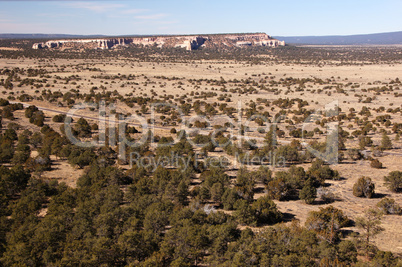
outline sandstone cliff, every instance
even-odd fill
[[[284,46],[286,42],[277,40],[264,33],[257,33],[255,34],[219,34],[215,35],[193,36],[189,35],[179,36],[157,36],[145,37],[123,38],[88,39],[53,40],[42,43],[35,43],[32,48],[37,49],[49,48],[52,49],[62,47],[96,49],[111,49],[132,44],[137,45],[145,45],[143,46],[156,45],[159,47],[180,47],[189,50],[197,49],[203,46],[223,46],[232,47],[255,46],[266,46],[271,47]]]

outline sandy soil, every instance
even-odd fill
[[[76,183],[79,177],[83,174],[84,170],[83,169],[79,169],[76,167],[72,167],[69,163],[64,160],[59,160],[52,156],[51,158],[52,160],[52,171],[47,172],[41,177],[49,179],[55,179],[60,183],[64,182],[67,185],[73,188],[76,188]]]
[[[38,94],[45,89],[64,92],[79,88],[80,92],[88,92],[94,86],[105,86],[108,91],[116,90],[124,96],[131,93],[135,96],[151,96],[151,89],[158,95],[185,95],[190,96],[191,92],[215,92],[219,95],[224,93],[218,90],[222,87],[210,85],[203,82],[197,88],[186,79],[214,79],[220,80],[222,76],[226,80],[253,78],[256,82],[267,75],[277,81],[290,77],[297,78],[308,78],[333,79],[332,84],[352,82],[361,85],[353,91],[350,87],[345,89],[349,95],[337,93],[331,88],[332,95],[312,91],[324,87],[314,83],[303,92],[295,92],[285,95],[286,87],[276,86],[283,91],[278,95],[260,90],[255,94],[241,94],[226,92],[231,98],[230,106],[237,107],[239,101],[244,108],[251,100],[255,101],[259,98],[274,100],[280,98],[301,98],[307,100],[311,105],[307,108],[323,109],[327,103],[337,100],[341,109],[347,112],[351,107],[360,110],[364,105],[372,108],[385,107],[402,107],[402,98],[396,98],[391,92],[378,95],[370,104],[360,103],[354,95],[375,96],[372,92],[367,93],[360,90],[380,86],[398,77],[402,80],[402,64],[390,65],[342,66],[327,66],[323,67],[294,65],[251,65],[233,62],[198,61],[193,63],[139,63],[129,59],[112,60],[107,63],[96,60],[26,60],[0,59],[0,68],[8,67],[33,68],[41,67],[53,72],[48,80],[51,86],[38,89],[27,86],[13,88],[15,97],[23,92],[33,95]],[[373,207],[385,196],[393,198],[402,206],[402,194],[391,193],[383,184],[383,177],[391,171],[401,170],[402,157],[395,155],[388,155],[378,159],[384,164],[384,169],[372,169],[367,161],[359,162],[353,164],[343,163],[332,167],[340,172],[342,181],[328,181],[329,187],[340,199],[331,205],[341,209],[352,219],[361,215],[366,208]],[[384,231],[374,240],[380,249],[402,253],[402,216],[387,216],[383,218]],[[65,182],[73,188],[82,171],[71,167],[68,163],[55,159],[54,169],[42,176]],[[292,215],[303,224],[309,211],[316,210],[327,205],[307,205],[300,201],[291,201],[287,202],[276,202],[281,211]],[[377,197],[372,199],[355,198],[352,193],[353,184],[362,176],[368,176],[375,182]],[[132,74],[137,77],[129,83],[123,79],[109,80],[92,76],[105,75],[120,75]],[[17,122],[37,132],[39,128],[28,123],[22,111],[16,111]],[[67,107],[56,107],[54,103],[48,103],[44,101],[33,101],[32,104],[62,111],[68,111]],[[81,79],[74,84],[70,82],[66,84],[55,76],[66,77],[71,75],[79,75]],[[138,105],[131,109],[119,103],[117,111],[125,113],[137,111]],[[158,76],[186,78],[181,80],[184,84],[179,86],[179,81],[156,78]],[[57,113],[45,112],[48,116],[47,120],[57,131],[59,126],[51,121],[51,117]],[[391,115],[394,122],[402,122],[401,113]],[[158,134],[162,136],[170,135],[169,129],[159,129]],[[402,153],[401,143],[393,143],[397,148],[391,152]],[[79,66],[102,69],[99,71],[90,71],[76,67]],[[87,115],[98,117],[96,112],[82,111]],[[357,146],[355,142],[347,142],[348,147]],[[215,98],[205,100],[210,103],[217,102]],[[379,135],[373,137],[375,142],[379,142]],[[279,109],[268,110],[273,114]],[[355,124],[350,131],[358,129]],[[391,140],[395,138],[395,134],[390,134]],[[11,95],[7,92],[0,97]],[[252,136],[264,136],[253,133]],[[381,114],[372,113],[373,117]],[[354,227],[350,230],[358,231]],[[394,91],[401,93],[400,89]]]
[[[15,51],[20,51],[23,49],[18,48],[8,47],[0,47],[0,50]]]

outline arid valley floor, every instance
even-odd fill
[[[296,48],[279,48],[266,48],[273,52],[259,54],[259,50],[238,59],[229,56],[212,58],[199,52],[185,51],[187,57],[173,60],[162,53],[145,57],[141,53],[128,55],[117,51],[106,52],[105,56],[80,56],[78,52],[72,52],[74,58],[66,58],[66,52],[61,56],[52,57],[49,51],[46,56],[16,57],[20,50],[0,49],[0,97],[14,105],[23,104],[23,108],[12,108],[11,115],[4,111],[8,105],[2,105],[2,132],[13,128],[19,136],[26,130],[43,133],[43,125],[47,125],[62,136],[65,116],[80,103],[95,103],[99,106],[75,111],[72,126],[81,140],[96,140],[101,134],[101,123],[114,128],[117,120],[136,114],[136,118],[128,123],[137,130],[124,133],[133,140],[140,140],[148,131],[139,126],[141,122],[154,127],[153,140],[146,150],[137,153],[159,157],[164,152],[157,146],[172,140],[172,148],[179,142],[176,138],[179,130],[185,130],[199,159],[227,157],[229,163],[223,170],[229,177],[225,187],[236,189],[239,195],[250,203],[269,194],[283,216],[282,222],[290,226],[295,219],[304,227],[311,212],[331,206],[341,210],[354,223],[367,209],[377,207],[377,203],[386,198],[394,199],[402,207],[402,189],[390,190],[383,179],[392,172],[402,171],[402,142],[399,137],[402,133],[402,48],[323,48],[299,47],[295,53],[317,53],[318,59],[303,55],[300,59],[276,55],[277,51]],[[307,146],[322,149],[328,137],[327,126],[330,122],[339,126],[339,146],[337,164],[325,165],[334,173],[338,170],[339,178],[321,180],[317,177],[317,195],[309,204],[298,196],[304,185],[295,186],[290,182],[279,190],[286,190],[288,195],[272,193],[272,184],[291,168],[302,167],[308,175],[315,175],[311,168],[316,158],[306,151]],[[206,205],[238,219],[239,215],[237,208],[227,209],[222,196],[225,190],[208,184],[208,167],[190,172],[187,177],[188,195],[180,202],[182,206]],[[78,182],[81,176],[88,172],[89,164],[78,164],[68,155],[62,154],[64,143],[48,154],[52,166],[42,169],[29,165],[31,175],[45,181],[57,180],[72,188],[82,187],[84,182]],[[400,214],[382,215],[382,231],[372,239],[380,250],[402,255],[402,220]],[[271,171],[270,178],[260,178],[261,164],[252,164],[242,167],[236,155],[260,155],[266,153],[268,149],[278,152],[285,161],[277,166],[269,162],[262,163]],[[114,146],[107,147],[113,150],[110,165],[118,168],[131,178],[131,182],[119,184],[120,191],[127,194],[140,179],[134,175],[129,161],[118,160],[119,140]],[[370,177],[375,186],[372,197],[357,197],[354,193],[354,186],[361,177]],[[250,228],[257,233],[276,224],[252,223],[235,219],[238,229]],[[340,112],[305,122],[309,115],[325,111],[326,106],[335,102]],[[340,229],[342,240],[353,240],[354,233],[361,233],[361,229],[353,223]],[[38,218],[46,218],[52,197],[50,195],[35,212]],[[267,148],[266,139],[272,125],[276,125],[277,145],[272,148]],[[34,112],[44,112],[43,124],[27,115],[28,106],[37,106]],[[219,143],[231,142],[229,146],[214,146],[205,150],[205,144],[209,144],[212,132],[216,134]],[[41,145],[30,144],[30,157],[34,160],[42,155]],[[76,125],[81,117],[85,118],[91,132],[83,135]],[[102,100],[116,107],[110,115],[109,107],[105,115],[100,114],[99,105]],[[244,189],[237,175],[246,168],[247,185],[252,188]],[[176,201],[175,194],[166,193],[160,193],[162,199]],[[4,166],[13,167],[13,157],[2,162]],[[129,205],[132,196],[123,196],[122,205]],[[392,143],[391,147],[384,145],[384,135]],[[395,59],[381,58],[385,55],[396,55]],[[359,253],[359,259],[365,262],[365,253]],[[323,192],[331,196],[329,200],[322,197]],[[12,197],[10,201],[18,202],[18,195]],[[377,160],[383,165],[373,167]],[[146,176],[154,179],[151,171]],[[126,153],[134,151],[124,147]],[[251,194],[251,200],[243,195]],[[212,253],[204,252],[205,258]],[[190,53],[198,53],[194,58]],[[324,54],[327,58],[319,59]]]

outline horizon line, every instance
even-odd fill
[[[56,35],[77,36],[83,37],[87,36],[91,36],[114,37],[129,37],[134,36],[138,37],[155,36],[181,36],[204,35],[219,35],[242,34],[266,34],[272,37],[276,36],[281,37],[288,37],[286,38],[293,37],[336,37],[350,36],[369,35],[381,34],[396,33],[402,33],[402,31],[393,31],[391,32],[379,32],[362,34],[362,33],[342,35],[343,34],[327,35],[272,35],[265,32],[241,32],[211,33],[207,33],[173,34],[168,33],[166,34],[121,34],[117,35],[99,34],[79,34],[57,33],[0,33],[0,35],[33,35],[31,36],[38,35]]]

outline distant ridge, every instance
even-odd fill
[[[321,36],[273,36],[273,38],[285,41],[286,43],[295,44],[327,45],[387,45],[402,44],[402,30],[397,32],[393,32],[369,34],[349,35]],[[0,39],[60,39],[83,38],[98,38],[131,36],[132,37],[161,36],[171,36],[167,34],[155,35],[141,35],[137,34],[131,35],[121,35],[117,36],[107,35],[83,35],[61,34],[20,34],[6,33],[4,34],[0,34]],[[185,37],[185,34],[181,35]],[[214,35],[213,33],[208,35]]]
[[[210,48],[220,48],[225,49],[231,47],[242,47],[257,46],[272,47],[285,46],[285,42],[274,39],[269,35],[265,33],[242,33],[238,34],[223,34],[201,35],[173,35],[133,37],[114,37],[92,38],[67,38],[56,40],[40,40],[42,42],[34,43],[32,47],[34,49],[57,49],[62,47],[69,49],[114,49],[133,44],[133,45],[152,46],[178,48],[184,48],[187,50],[194,50],[205,47]]]
[[[206,35],[210,36],[225,35],[231,35],[236,34],[240,35],[245,34],[257,34],[263,32],[252,32],[248,33],[224,33],[202,34],[138,34],[116,35],[84,35],[62,34],[39,34],[41,33],[33,34],[22,34],[6,33],[0,34],[0,39],[72,39],[83,38],[81,39],[104,38],[110,38],[133,37],[160,37],[167,36],[165,37],[184,36],[192,36],[199,35],[201,36]]]
[[[323,45],[387,45],[402,44],[402,31],[397,32],[379,33],[372,34],[368,34],[337,36],[290,36],[286,37],[282,36],[274,36],[274,38],[282,40],[289,44],[300,44]]]

